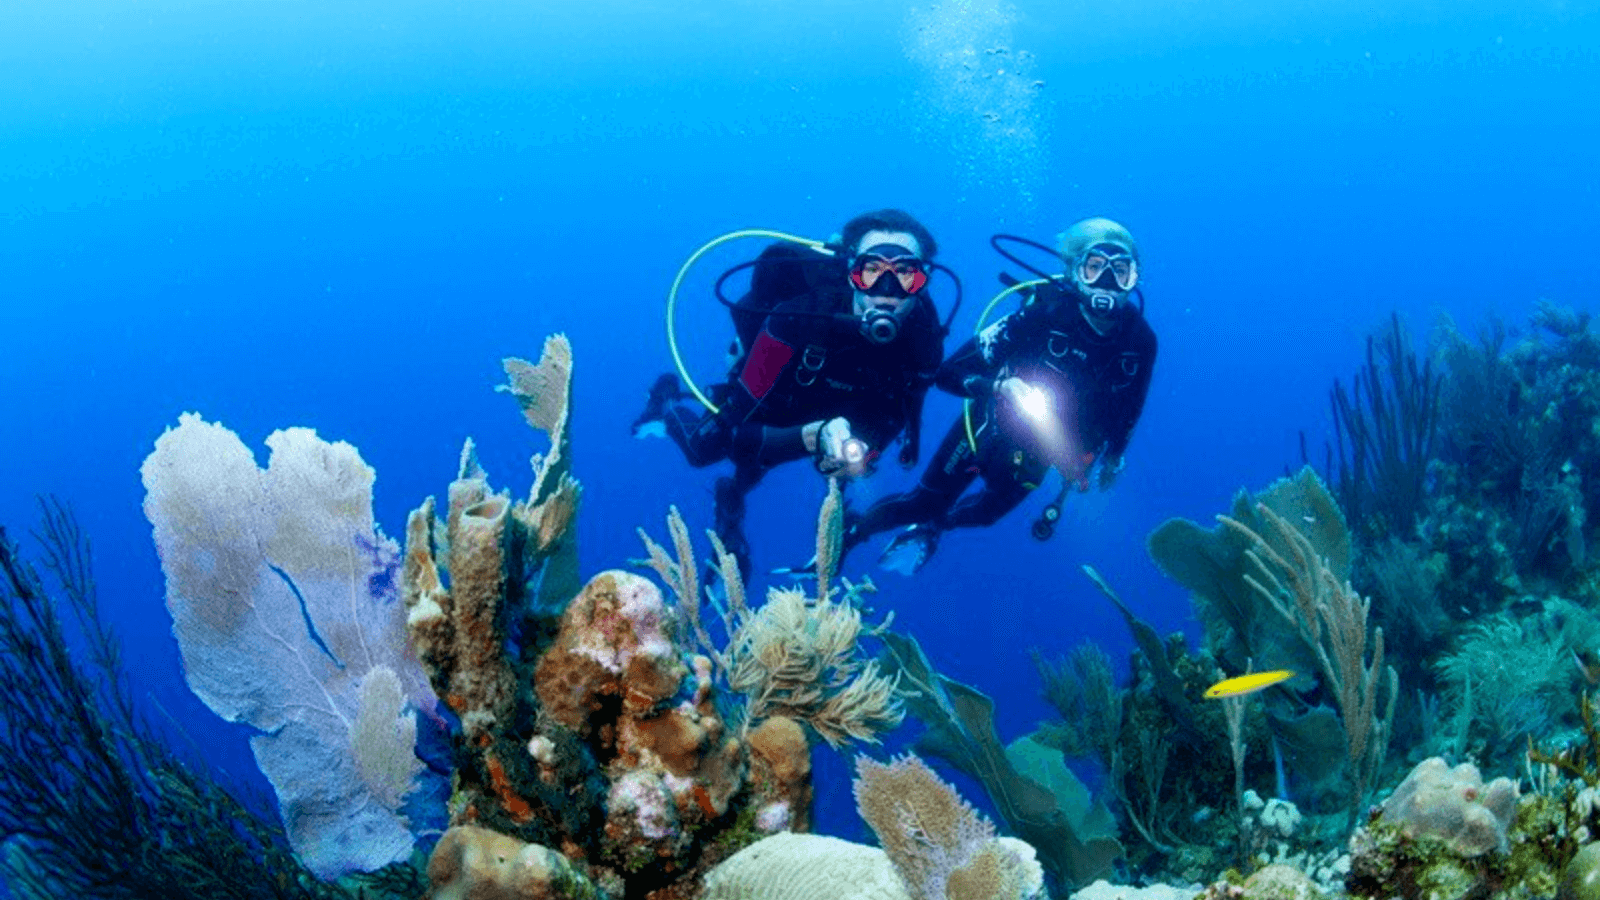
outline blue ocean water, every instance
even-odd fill
[[[536,357],[544,334],[565,331],[576,347],[576,473],[585,484],[580,556],[591,574],[640,554],[635,525],[660,534],[669,503],[705,526],[716,469],[691,471],[667,442],[634,442],[627,431],[652,378],[671,366],[662,319],[667,288],[682,261],[705,241],[736,228],[768,227],[823,239],[861,209],[901,205],[931,226],[967,288],[955,334],[967,333],[998,282],[987,236],[1001,229],[1045,239],[1084,215],[1110,215],[1131,227],[1144,252],[1149,318],[1162,339],[1154,386],[1122,480],[1112,492],[1072,498],[1053,541],[1027,537],[1045,492],[990,530],[948,535],[932,564],[913,580],[879,572],[876,607],[920,639],[943,671],[997,697],[1002,737],[1015,738],[1047,715],[1027,651],[1062,652],[1091,639],[1123,661],[1131,644],[1119,618],[1078,570],[1092,563],[1160,630],[1198,633],[1183,591],[1160,575],[1143,551],[1144,535],[1172,515],[1209,521],[1239,488],[1258,489],[1299,463],[1302,430],[1318,458],[1330,430],[1326,390],[1361,364],[1364,339],[1398,309],[1419,340],[1442,313],[1472,331],[1492,309],[1519,323],[1540,297],[1594,311],[1600,292],[1594,253],[1600,99],[1600,3],[1580,2],[1208,3],[1162,0],[1073,5],[1038,0],[869,3],[712,0],[702,3],[144,2],[12,0],[0,10],[0,522],[19,532],[35,521],[37,493],[71,502],[93,539],[103,599],[124,641],[138,700],[169,715],[235,779],[255,778],[243,731],[220,725],[183,683],[137,471],[155,439],[186,410],[225,424],[257,448],[273,429],[301,424],[357,446],[378,472],[377,517],[392,536],[424,496],[442,494],[471,435],[495,483],[526,491],[529,455],[542,448],[496,385],[502,356]],[[757,569],[805,558],[822,485],[804,466],[772,475],[751,498]],[[691,274],[679,311],[680,338],[697,377],[716,376],[730,329],[708,286],[722,268],[758,252],[755,241],[718,252]],[[819,753],[822,829],[856,838],[843,758]],[[935,443],[959,407],[939,396],[926,414],[925,447]],[[862,502],[911,482],[891,467],[855,491]]]

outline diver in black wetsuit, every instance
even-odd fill
[[[1098,486],[1107,489],[1124,467],[1123,457],[1144,404],[1157,351],[1157,338],[1130,296],[1138,282],[1138,249],[1127,229],[1107,219],[1095,218],[1078,222],[1060,236],[1057,252],[1068,267],[1066,274],[1033,288],[1020,309],[995,322],[955,352],[941,368],[936,379],[940,388],[969,399],[970,423],[966,414],[956,420],[912,491],[882,499],[860,516],[846,516],[845,552],[874,534],[897,526],[910,525],[886,550],[882,559],[910,573],[918,570],[936,548],[940,533],[951,528],[991,525],[1020,504],[1053,466],[1081,490],[1088,490],[1091,469],[1098,464]],[[1053,518],[1035,525],[1035,537],[1047,538],[1053,529]],[[962,494],[979,475],[985,484],[977,493]]]
[[[773,466],[809,456],[822,474],[850,478],[867,475],[891,441],[904,437],[898,461],[906,469],[916,464],[921,408],[942,359],[945,330],[926,291],[937,246],[927,229],[902,210],[883,210],[858,216],[844,226],[834,255],[785,243],[770,245],[753,266],[750,292],[733,307],[740,343],[727,382],[710,387],[715,413],[685,404],[676,375],[662,375],[653,386],[645,411],[634,424],[635,436],[643,436],[658,421],[697,469],[727,458],[735,464],[734,475],[717,480],[715,530],[749,579],[749,547],[742,530],[746,495]]]

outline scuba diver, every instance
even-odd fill
[[[913,490],[882,499],[860,515],[847,514],[841,555],[880,531],[909,524],[882,553],[881,565],[909,574],[918,571],[936,549],[941,533],[952,528],[991,525],[1020,504],[1053,467],[1064,476],[1062,492],[1032,527],[1035,538],[1049,539],[1069,487],[1087,491],[1094,467],[1101,490],[1108,488],[1123,469],[1125,452],[1145,402],[1157,349],[1156,335],[1143,317],[1142,292],[1134,303],[1139,277],[1139,252],[1126,228],[1103,217],[1078,221],[1059,237],[1056,249],[1004,234],[991,242],[1007,258],[1042,276],[1038,281],[1022,283],[1002,277],[1010,286],[1002,295],[1021,289],[1025,298],[1020,308],[985,328],[950,356],[936,376],[939,388],[968,399],[965,410],[950,429]],[[1000,240],[1017,241],[1057,255],[1066,265],[1065,275],[1047,276],[1005,251]],[[979,475],[985,484],[978,492],[962,495]]]
[[[637,438],[664,433],[679,446],[691,466],[698,468],[726,459],[734,463],[734,474],[718,479],[715,491],[715,530],[748,582],[751,550],[743,532],[747,493],[775,466],[808,456],[824,476],[855,478],[869,474],[893,440],[903,440],[897,461],[906,469],[916,465],[922,405],[942,360],[946,328],[926,290],[935,265],[936,241],[923,225],[903,211],[889,208],[853,217],[831,245],[791,238],[767,246],[756,261],[731,270],[718,281],[717,295],[732,309],[737,335],[727,380],[695,395],[706,409],[688,403],[678,376],[666,373],[653,384],[646,407],[632,427]],[[721,297],[721,286],[729,275],[750,266],[750,290],[734,304]]]

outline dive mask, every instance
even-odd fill
[[[1131,291],[1138,282],[1137,262],[1130,254],[1117,250],[1110,250],[1097,247],[1084,253],[1076,265],[1076,277],[1085,289],[1101,288],[1107,290]]]
[[[923,260],[901,245],[884,243],[876,245],[861,252],[853,259],[849,271],[849,278],[854,288],[869,296],[902,297],[914,295],[925,287],[929,279],[929,267]]]

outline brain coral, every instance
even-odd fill
[[[1397,826],[1409,837],[1433,836],[1444,840],[1456,854],[1464,858],[1474,857],[1495,849],[1506,850],[1506,833],[1513,817],[1518,797],[1516,785],[1506,777],[1498,778],[1486,785],[1474,765],[1465,763],[1452,768],[1441,758],[1433,757],[1420,762],[1382,805],[1382,820]]]

